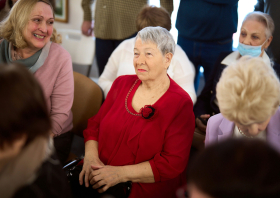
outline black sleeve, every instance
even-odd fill
[[[194,113],[196,118],[204,114],[209,114],[211,115],[213,111],[210,104],[211,98],[214,90],[212,90],[217,88],[215,87],[214,87],[216,75],[217,73],[220,69],[222,60],[232,52],[222,52],[219,56],[216,62],[209,78],[207,82],[205,82],[205,86],[202,91],[200,95],[198,96],[197,101],[194,107]]]
[[[255,6],[255,10],[253,11],[259,11],[264,12],[264,0],[258,0],[257,4]]]

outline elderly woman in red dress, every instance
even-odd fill
[[[138,34],[136,38],[134,50],[134,66],[137,75],[133,75],[121,76],[115,80],[111,88],[103,105],[97,115],[89,120],[88,127],[84,132],[85,142],[85,155],[83,167],[79,179],[80,184],[97,190],[101,193],[120,183],[131,181],[132,185],[131,191],[129,197],[134,198],[149,197],[153,198],[157,197],[168,198],[176,197],[175,194],[176,189],[184,183],[186,177],[184,173],[188,160],[195,125],[194,116],[192,108],[192,101],[188,94],[167,75],[167,71],[174,53],[175,43],[171,35],[166,29],[159,27],[148,27],[141,30]]]

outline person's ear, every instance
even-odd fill
[[[270,36],[270,37],[267,41],[264,46],[264,49],[267,49],[271,43],[273,39],[273,36]]]
[[[170,53],[166,53],[165,56],[165,67],[166,69],[170,66],[173,55],[173,54],[169,52]]]

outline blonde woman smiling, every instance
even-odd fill
[[[26,66],[34,75],[41,85],[46,98],[48,109],[52,122],[52,136],[54,136],[54,142],[57,153],[61,162],[66,160],[70,151],[72,139],[72,133],[68,132],[72,129],[72,114],[71,109],[73,101],[74,91],[74,84],[71,57],[68,52],[58,45],[60,41],[53,26],[54,20],[54,13],[51,3],[47,0],[23,0],[17,2],[13,7],[8,18],[1,23],[0,28],[0,37],[5,38],[0,43],[0,63],[10,63],[17,62]]]

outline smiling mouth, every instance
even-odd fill
[[[42,36],[35,34],[33,34],[36,38],[42,39],[46,36]]]

